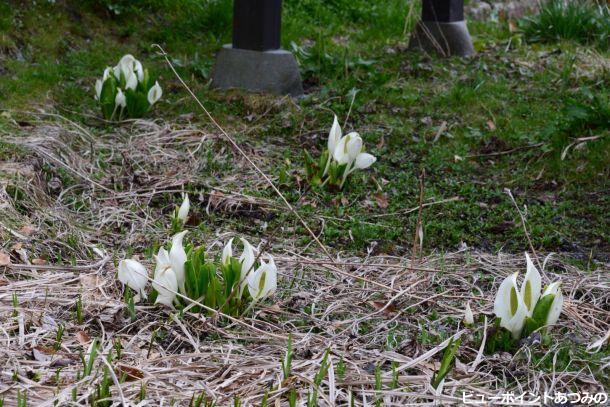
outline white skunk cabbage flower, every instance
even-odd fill
[[[138,84],[138,80],[136,74],[132,71],[131,73],[130,71],[126,77],[126,83],[125,88],[134,90],[136,89]]]
[[[240,280],[241,282],[239,292],[239,297],[240,299],[244,289],[247,284],[247,276],[255,271],[250,269],[254,266],[255,259],[254,250],[251,244],[244,238],[240,238],[241,241],[244,247],[243,251],[239,259],[241,263],[241,271]]]
[[[121,71],[122,73],[121,67],[122,66],[118,65],[112,68],[113,74],[116,80],[119,81],[121,80]]]
[[[356,158],[355,160],[354,169],[365,169],[369,167],[377,161],[376,157],[368,153],[359,153]]]
[[[329,154],[329,156],[332,156],[335,150],[335,149],[342,137],[342,130],[338,122],[338,118],[335,114],[333,124],[329,133],[327,145]]]
[[[474,325],[474,317],[470,305],[469,301],[466,305],[465,311],[464,314],[464,323],[466,326],[470,326]]]
[[[157,80],[153,86],[152,86],[148,92],[147,98],[149,103],[151,106],[153,105],[161,98],[162,94],[162,90]]]
[[[558,320],[561,313],[564,301],[560,286],[561,282],[554,282],[547,286],[542,295],[542,297],[553,294],[555,296],[545,323],[547,326],[551,326],[555,324]]]
[[[248,276],[248,289],[251,297],[255,301],[268,297],[276,291],[277,287],[277,268],[272,257],[268,255],[269,262],[267,263],[261,261],[259,268]]]
[[[184,231],[177,234],[172,237],[172,246],[169,252],[169,258],[172,270],[174,271],[177,280],[178,286],[181,292],[185,294],[185,276],[184,265],[187,259],[187,255],[183,246],[183,241],[184,235],[189,231]]]
[[[134,71],[136,59],[130,54],[125,54],[120,60],[118,66],[120,70],[123,74],[126,80]]]
[[[177,218],[184,223],[187,221],[190,208],[190,201],[188,195],[189,194],[186,194],[181,205],[178,210],[177,214]]]
[[[112,68],[108,67],[106,68],[105,69],[103,75],[102,82],[105,82],[110,76],[113,73]]]
[[[334,117],[333,124],[329,132],[327,144],[328,152],[328,158],[325,169],[323,175],[324,176],[327,174],[336,148],[338,144],[342,137],[342,130],[338,122],[338,118],[335,114]]]
[[[141,295],[142,298],[147,299],[144,289],[148,279],[148,272],[144,266],[136,260],[130,259],[120,260],[118,267],[118,279],[124,284],[128,286]]]
[[[124,94],[120,88],[119,89],[118,87],[117,92],[115,99],[115,107],[117,108],[119,107],[124,108],[127,106],[126,99],[125,95]]]
[[[340,165],[345,164],[351,165],[354,161],[362,149],[362,140],[358,133],[352,132],[345,136],[340,139],[335,148],[333,154],[334,158]]]
[[[362,139],[358,133],[353,132],[348,134],[349,138],[346,144],[348,159],[350,163],[354,162],[361,151],[363,146],[363,142]]]
[[[233,238],[231,238],[224,247],[222,252],[221,261],[222,265],[226,266],[230,264],[231,259],[233,255],[232,250],[232,246]]]
[[[155,276],[160,272],[166,268],[171,266],[171,264],[169,256],[169,252],[163,247],[161,247],[155,257],[156,261],[155,273]]]
[[[541,276],[537,269],[534,265],[528,253],[525,253],[527,266],[527,269],[521,289],[520,293],[527,308],[527,316],[531,318],[535,307],[540,297],[541,289]]]
[[[174,270],[170,267],[166,267],[163,269],[157,270],[153,282],[153,287],[158,293],[155,303],[161,303],[173,309],[173,303],[176,297],[178,289],[178,282]]]
[[[119,62],[119,66],[133,67],[134,62],[136,61],[135,57],[132,56],[134,55],[128,54],[124,54],[126,55],[122,56]]]
[[[494,312],[497,317],[501,319],[500,325],[510,331],[514,339],[519,339],[527,316],[527,308],[519,292],[517,284],[517,279],[518,273],[514,273],[503,281],[500,286],[494,302]]]
[[[103,81],[98,79],[95,84],[95,90],[96,94],[95,99],[98,100],[100,99],[103,86]]]
[[[144,72],[143,67],[140,61],[136,60],[135,59],[134,66],[134,72],[136,73],[138,81],[141,82],[143,81],[144,77]]]

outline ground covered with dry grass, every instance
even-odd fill
[[[578,266],[566,255],[538,252],[537,259],[544,265],[543,283],[561,279],[566,302],[559,324],[548,335],[528,337],[517,352],[484,353],[485,340],[493,332],[493,296],[500,281],[513,272],[526,270],[523,255],[484,253],[464,245],[453,253],[431,249],[400,255],[370,250],[366,256],[327,246],[331,258],[310,238],[304,239],[300,224],[292,217],[271,234],[264,233],[278,213],[287,212],[281,200],[251,194],[269,186],[216,131],[203,130],[187,117],[174,121],[129,121],[109,131],[105,127],[81,125],[55,114],[12,111],[10,131],[3,132],[3,140],[27,159],[3,163],[0,190],[1,241],[8,242],[0,264],[0,400],[10,407],[27,396],[28,405],[72,405],[90,403],[157,405],[190,405],[201,395],[219,405],[262,405],[284,405],[294,396],[298,406],[312,396],[319,405],[354,405],[463,404],[463,395],[498,397],[507,392],[536,395],[576,392],[608,392],[610,312],[610,264],[598,261]],[[253,312],[238,318],[178,312],[142,303],[135,305],[135,319],[122,299],[122,288],[116,277],[116,261],[135,254],[151,269],[151,255],[169,235],[169,217],[186,185],[200,192],[191,197],[194,209],[187,228],[192,242],[205,245],[213,257],[231,235],[247,236],[254,242],[264,242],[278,263],[280,274],[279,290],[274,300],[257,305]],[[455,367],[438,390],[429,384],[451,337],[462,337]],[[265,172],[279,150],[257,145],[242,146]],[[465,302],[470,301],[477,321],[475,330],[463,327],[462,320]],[[294,351],[291,373],[285,378],[281,365],[290,337]],[[324,233],[325,218],[314,214],[306,218],[316,236]],[[87,351],[94,340],[100,341],[99,352],[86,375]]]

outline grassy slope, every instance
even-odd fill
[[[197,110],[150,44],[161,43],[219,121],[235,131],[241,142],[262,150],[276,164],[265,169],[278,179],[285,170],[290,176],[282,188],[293,201],[300,199],[302,213],[328,216],[324,237],[327,244],[362,251],[376,240],[380,252],[405,253],[409,247],[417,214],[381,216],[418,206],[418,174],[425,168],[425,198],[438,200],[459,196],[462,200],[428,208],[424,215],[426,248],[452,250],[462,241],[475,247],[521,251],[527,248],[517,213],[502,189],[510,187],[520,205],[527,205],[527,218],[534,246],[548,250],[569,251],[585,259],[592,255],[607,259],[610,249],[608,130],[583,130],[563,138],[553,128],[560,125],[568,98],[587,102],[587,92],[608,98],[609,73],[597,69],[588,78],[577,74],[597,50],[583,50],[571,43],[544,46],[523,44],[520,37],[509,32],[507,24],[473,23],[470,27],[480,54],[475,58],[443,60],[421,54],[406,53],[405,28],[411,25],[405,0],[378,2],[336,0],[331,2],[286,0],[283,40],[285,49],[297,45],[297,53],[309,95],[294,108],[285,103],[276,106],[274,99],[211,91],[207,84],[215,50],[230,40],[230,1],[212,1],[202,7],[192,0],[157,2],[62,2],[2,2],[0,12],[0,106],[15,109],[50,108],[88,125],[92,121],[79,113],[98,114],[92,95],[92,84],[105,65],[112,64],[126,51],[135,54],[161,79],[166,100],[154,112],[167,120]],[[301,172],[301,148],[321,149],[334,112],[344,121],[354,92],[356,96],[347,127],[361,132],[369,149],[380,158],[372,171],[356,175],[351,185],[341,194],[350,205],[337,204],[341,197],[322,191],[309,191],[303,198],[294,190],[295,180]],[[572,138],[599,134],[605,137],[559,160],[558,155]],[[277,215],[268,226],[278,228],[286,223],[285,215]],[[3,160],[20,153],[5,148],[0,154]],[[448,129],[435,141],[435,136],[444,121]],[[273,197],[270,191],[252,190],[251,194]],[[517,149],[506,156],[492,154]],[[248,228],[238,220],[234,228]],[[141,4],[158,3],[153,8]]]

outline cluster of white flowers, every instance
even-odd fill
[[[105,117],[110,120],[116,116],[121,118],[125,115],[129,117],[139,117],[158,101],[162,95],[162,90],[157,80],[153,85],[147,70],[143,69],[141,62],[129,54],[125,54],[116,66],[106,68],[101,79],[96,80],[95,87],[95,98],[100,102]]]
[[[363,141],[358,132],[351,132],[344,136],[336,115],[335,115],[329,135],[327,144],[328,150],[328,158],[323,176],[327,175],[334,160],[339,166],[345,165],[339,187],[342,188],[348,176],[357,169],[365,169],[376,163],[376,157],[369,153],[363,152]]]
[[[536,314],[536,307],[546,296],[552,301],[546,311],[542,321],[537,321],[540,326],[551,326],[556,323],[561,313],[564,301],[559,282],[552,282],[541,294],[541,275],[526,252],[527,271],[520,289],[517,282],[518,273],[514,273],[505,279],[501,284],[494,302],[494,313],[500,320],[500,325],[510,331],[514,339],[519,339],[527,320]]]
[[[268,262],[261,261],[259,267],[254,270],[254,264],[256,259],[255,252],[257,251],[245,238],[239,238],[243,245],[243,250],[238,260],[241,264],[240,286],[239,287],[238,297],[240,298],[246,286],[252,299],[255,301],[271,296],[277,289],[277,269],[273,257],[267,253],[267,258]],[[222,264],[226,266],[230,264],[233,257],[233,252],[232,248],[233,238],[231,238],[224,247],[221,260]]]
[[[376,157],[371,154],[364,152],[363,140],[357,132],[351,132],[344,136],[335,114],[332,126],[329,133],[327,143],[327,150],[323,152],[319,160],[314,160],[306,150],[304,151],[305,159],[305,167],[308,180],[312,185],[327,185],[334,188],[342,189],[349,175],[358,169],[364,169],[368,168],[376,162]]]
[[[187,231],[183,231],[172,236],[170,250],[161,247],[155,257],[156,263],[152,285],[157,294],[156,302],[173,308],[178,293],[187,296],[187,291],[185,273],[185,264],[188,258],[183,241]],[[256,250],[245,238],[239,238],[243,245],[243,251],[238,259],[241,269],[237,298],[241,298],[244,290],[247,286],[251,299],[255,302],[272,295],[277,290],[277,269],[273,257],[267,253],[267,262],[260,260],[260,265],[255,269],[256,258],[255,254]],[[118,280],[128,286],[144,298],[147,298],[145,289],[149,276],[147,269],[139,261],[132,259],[121,260],[118,269]],[[221,259],[222,266],[230,266],[233,258],[232,237],[223,248]],[[177,211],[177,218],[184,222],[186,221],[190,207],[190,202],[186,194],[183,203]]]

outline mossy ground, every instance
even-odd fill
[[[511,22],[474,22],[469,25],[479,55],[469,59],[441,59],[436,56],[407,52],[408,34],[418,13],[417,6],[403,0],[371,1],[285,1],[283,47],[294,51],[300,64],[307,95],[303,100],[277,102],[276,98],[210,90],[209,82],[214,52],[231,39],[231,5],[229,1],[109,1],[2,2],[0,16],[0,105],[7,110],[51,110],[96,129],[100,124],[86,115],[99,115],[93,96],[93,84],[105,65],[114,64],[124,52],[136,55],[158,77],[164,88],[164,99],[150,115],[171,121],[191,112],[203,128],[211,128],[151,44],[162,44],[181,74],[215,116],[243,145],[263,150],[272,164],[265,168],[304,216],[327,217],[323,239],[327,245],[363,252],[375,242],[377,252],[404,254],[411,245],[417,213],[399,214],[419,205],[419,176],[425,171],[425,202],[459,197],[454,201],[428,207],[424,212],[425,250],[453,250],[461,243],[488,250],[522,251],[528,248],[520,219],[504,188],[511,189],[519,205],[527,208],[527,223],[534,246],[540,250],[570,252],[578,259],[607,258],[610,252],[609,129],[586,125],[566,130],[566,110],[574,101],[590,105],[592,96],[609,101],[607,51],[574,43],[528,44]],[[314,153],[323,149],[334,111],[343,123],[351,110],[345,129],[362,133],[367,149],[379,158],[372,170],[356,174],[342,193],[296,188],[302,175],[302,148]],[[573,147],[562,161],[561,152],[578,137],[601,136],[577,148]],[[214,180],[214,171],[231,171],[231,162],[209,164],[210,180]],[[21,153],[2,145],[2,160],[21,159]],[[271,230],[285,224],[289,215],[279,214],[268,222]],[[270,190],[252,189],[252,195],[276,199]],[[8,120],[2,119],[0,127],[9,128]]]

